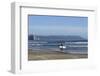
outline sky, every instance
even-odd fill
[[[44,35],[75,35],[80,36],[86,38],[87,38],[88,34],[88,17],[71,16],[52,16],[48,15],[50,16],[43,15],[45,16],[41,15],[29,15],[28,18],[29,34]]]

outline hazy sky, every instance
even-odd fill
[[[28,16],[29,20],[29,34],[44,35],[78,35],[82,37],[87,38],[88,28],[88,17],[84,17],[72,16],[44,16],[40,15],[42,16],[36,15],[38,16],[34,15],[30,15]]]

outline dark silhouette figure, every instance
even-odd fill
[[[59,47],[62,52],[63,50],[63,43],[61,43]]]

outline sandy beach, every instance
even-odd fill
[[[76,53],[72,54],[74,53],[70,53],[68,52],[69,53],[61,52],[58,50],[59,51],[55,50],[50,51],[42,50],[44,51],[40,50],[42,51],[29,49],[28,52],[28,59],[29,61],[34,60],[50,60],[63,59],[75,59],[88,58],[88,55],[86,54],[80,54]]]

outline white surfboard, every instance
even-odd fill
[[[59,48],[61,48],[65,49],[67,47],[65,46],[59,46]]]

